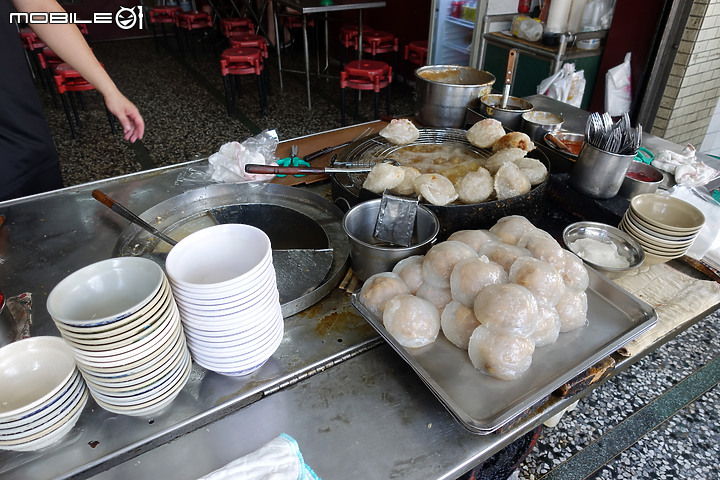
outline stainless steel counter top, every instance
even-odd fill
[[[194,364],[190,382],[166,411],[149,420],[110,414],[90,400],[77,425],[60,444],[41,451],[24,453],[0,451],[0,477],[11,479],[46,478],[156,478],[164,474],[177,478],[196,478],[254,450],[284,431],[297,439],[306,461],[323,479],[339,478],[351,473],[362,478],[455,478],[576,400],[553,398],[508,432],[479,436],[465,431],[400,358],[382,342],[367,322],[354,311],[345,292],[336,288],[319,303],[285,320],[285,336],[277,352],[259,371],[247,377],[231,378],[209,372]],[[189,173],[205,164],[198,161],[102,181],[26,198],[0,203],[0,213],[8,218],[0,231],[0,286],[8,296],[30,291],[33,295],[33,335],[59,335],[45,309],[45,299],[54,286],[68,274],[84,266],[109,257],[127,222],[91,198],[90,192],[97,187],[138,213],[198,185],[188,181]],[[633,363],[642,355],[618,360],[617,373]],[[322,183],[310,189],[321,194],[328,186]]]

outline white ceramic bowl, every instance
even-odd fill
[[[660,227],[652,224],[644,220],[633,211],[629,209],[626,216],[628,220],[633,222],[638,227],[656,236],[672,241],[682,241],[695,238],[700,230],[679,232],[666,229]]]
[[[680,233],[685,232],[691,233],[699,231],[705,223],[705,216],[698,208],[687,202],[671,196],[654,193],[636,195],[630,202],[630,208],[642,219],[649,223],[662,229]]]
[[[76,364],[70,348],[60,337],[40,336],[17,341],[0,348],[0,416],[0,422],[12,421],[34,411],[52,399],[65,388],[76,370]]]
[[[221,288],[254,276],[272,261],[272,252],[269,238],[262,230],[248,225],[238,224],[224,224],[205,228],[186,237],[173,247],[166,259],[166,270],[173,283],[193,289],[205,286],[209,289]]]
[[[55,321],[78,326],[101,326],[122,320],[144,307],[158,292],[162,286],[164,277],[161,267],[151,260],[139,257],[121,257],[101,261],[82,268],[63,279],[50,293],[47,300],[47,310]]]
[[[275,272],[270,255],[257,270],[254,274],[241,277],[230,280],[222,285],[212,284],[205,284],[191,285],[179,282],[174,278],[170,277],[170,282],[175,293],[186,297],[200,299],[221,299],[240,296],[245,296],[268,280],[269,277],[275,278]]]
[[[681,236],[683,237],[669,235],[653,230],[642,223],[636,218],[631,215],[626,215],[622,221],[635,230],[641,235],[658,242],[681,246],[686,245],[688,246],[692,244],[697,235],[696,233],[688,236]]]

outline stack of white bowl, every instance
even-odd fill
[[[57,337],[34,337],[12,343],[0,349],[0,443],[0,449],[19,451],[32,451],[54,444],[70,431],[79,418],[87,401],[88,393],[85,383],[77,368],[70,349],[64,341]]]
[[[169,405],[179,393],[189,378],[192,363],[176,304],[168,281],[160,266],[148,259],[136,257],[126,257],[106,260],[88,266],[69,275],[56,286],[48,297],[47,308],[62,336],[68,344],[93,397],[100,406],[111,412],[133,416],[149,416],[157,413]]]
[[[648,193],[635,196],[630,202],[630,206],[620,223],[619,228],[635,238],[642,246],[645,254],[645,264],[649,265],[661,263],[683,256],[692,244],[705,223],[705,217],[699,209],[687,202],[665,194]]]
[[[242,224],[224,224],[203,229],[184,238],[170,252],[166,261],[166,269],[180,312],[190,350],[196,362],[207,369],[221,374],[235,376],[250,374],[264,364],[278,348],[284,334],[284,325],[273,263],[270,240],[261,229]]]

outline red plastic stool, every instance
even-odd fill
[[[175,28],[175,32],[177,35],[177,27],[175,18],[178,13],[182,12],[182,8],[178,6],[157,6],[159,7],[154,7],[149,10],[149,20],[151,27],[156,48],[157,48],[156,24],[161,24],[163,36],[167,42],[167,33],[165,27],[166,24],[171,24]]]
[[[255,26],[252,20],[246,17],[231,17],[229,18],[224,18],[220,20],[220,29],[222,34],[227,38],[237,34],[255,34]]]
[[[399,50],[399,45],[398,40],[392,33],[376,30],[362,36],[362,52],[370,55],[373,60],[376,60],[379,54],[393,53],[393,69],[397,71],[397,58]]]
[[[263,63],[268,57],[268,47],[266,38],[260,35],[253,34],[247,33],[249,34],[232,34],[229,38],[230,48],[256,48],[260,50],[263,58]],[[270,83],[267,77],[267,71],[263,68],[264,83],[268,94],[270,93]]]
[[[208,13],[200,11],[192,11],[188,12],[178,12],[175,17],[175,22],[178,29],[185,34],[189,46],[191,46],[190,37],[194,30],[210,29],[213,27],[212,18]],[[179,44],[181,49],[180,40],[178,35]]]
[[[80,127],[82,126],[80,119],[72,94],[74,92],[78,93],[83,109],[87,110],[81,92],[96,89],[88,82],[75,70],[66,63],[60,63],[55,69],[54,79],[57,90],[60,95],[73,138],[77,138],[77,133],[65,98],[67,93],[70,93],[69,97],[76,123]],[[110,112],[105,105],[105,108],[112,133],[116,133],[113,115]]]
[[[55,68],[63,62],[49,47],[45,47],[40,50],[36,51],[37,59],[42,72],[49,88],[54,106],[58,108],[59,106],[55,92],[53,77]]]
[[[404,49],[405,70],[404,75],[405,83],[408,83],[408,65],[413,64],[419,67],[425,66],[427,59],[428,42],[425,40],[421,41],[413,41],[406,45]]]
[[[232,109],[235,105],[235,90],[239,90],[238,76],[252,74],[256,75],[257,81],[261,114],[264,116],[265,98],[263,83],[263,62],[261,49],[253,48],[230,48],[222,52],[220,60],[221,70],[225,91],[228,113],[232,118]],[[230,75],[234,76],[233,81],[227,77]]]
[[[340,27],[340,38],[341,44],[344,48],[343,57],[343,66],[349,61],[349,53],[350,49],[356,49],[357,40],[359,29],[358,24],[352,25],[344,25]],[[362,30],[363,36],[375,30],[369,26],[363,26]]]
[[[386,113],[390,116],[390,86],[392,82],[392,67],[385,62],[373,60],[355,60],[346,65],[340,75],[341,97],[341,125],[345,126],[345,88],[349,88],[359,90],[355,100],[355,118],[358,118],[358,99],[360,90],[371,90],[375,91],[374,108],[375,119],[379,119],[379,91],[386,87]]]

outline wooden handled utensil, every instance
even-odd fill
[[[514,48],[509,51],[508,60],[505,76],[503,92],[501,102],[501,108],[506,109],[510,92],[515,66],[516,68],[518,50]]]

